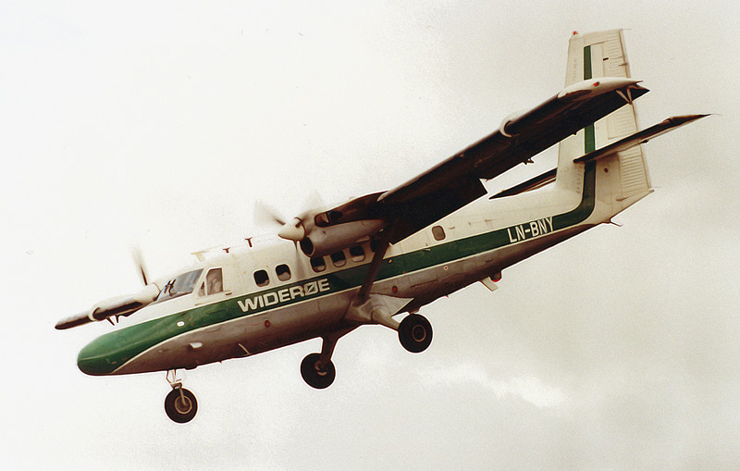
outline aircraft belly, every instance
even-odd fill
[[[595,225],[580,225],[515,244],[510,245],[476,255],[463,260],[456,261],[436,266],[408,275],[408,286],[398,294],[415,299],[407,307],[409,311],[417,310],[422,306],[492,275],[529,257],[572,237],[594,226]]]
[[[332,294],[253,315],[230,320],[192,331],[168,339],[141,353],[116,370],[113,374],[128,374],[185,368],[190,369],[206,364],[263,352],[320,336],[323,332],[339,326],[353,293],[345,293]]]

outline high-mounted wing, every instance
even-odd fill
[[[504,119],[497,131],[394,189],[360,197],[326,211],[305,213],[287,224],[279,233],[281,237],[299,242],[304,253],[310,257],[327,255],[350,245],[362,237],[383,233],[382,240],[394,244],[484,195],[486,191],[481,181],[494,178],[531,158],[556,143],[561,142],[560,155],[569,154],[572,149],[562,144],[582,129],[592,130],[592,150],[603,154],[575,155],[569,159],[594,159],[605,153],[620,153],[620,161],[626,170],[643,165],[640,143],[701,116],[677,117],[638,133],[632,101],[649,91],[631,78],[621,30],[614,30],[582,35],[574,34],[569,43],[565,89],[530,110],[514,114]],[[553,169],[492,197],[508,196],[541,187],[555,180],[557,171]],[[634,182],[634,186],[649,187],[649,181]],[[594,135],[594,124],[607,132]]]
[[[304,214],[287,224],[281,235],[285,238],[301,242],[302,249],[309,256],[326,255],[357,240],[356,234],[371,236],[380,231],[392,231],[389,243],[396,243],[487,193],[481,180],[491,179],[522,163],[530,161],[533,156],[634,100],[648,91],[636,79],[604,77],[574,83],[533,109],[511,115],[504,120],[497,131],[394,189],[357,198],[324,212]],[[359,222],[375,221],[364,233]],[[323,244],[317,240],[332,240],[338,244]]]

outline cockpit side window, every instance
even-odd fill
[[[202,269],[198,269],[177,276],[166,283],[155,302],[161,302],[192,293],[194,289],[195,285],[203,270]]]
[[[206,287],[208,295],[223,292],[223,274],[221,268],[212,268],[208,273],[206,277]]]

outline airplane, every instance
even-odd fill
[[[479,281],[493,291],[504,269],[587,230],[612,221],[613,217],[652,192],[642,144],[653,138],[708,115],[701,114],[672,117],[643,130],[638,130],[634,101],[649,91],[631,76],[621,29],[571,36],[568,47],[565,88],[537,106],[506,117],[495,132],[395,188],[358,197],[337,206],[309,209],[288,222],[275,217],[281,225],[276,237],[194,254],[198,261],[174,275],[150,282],[140,263],[144,287],[137,293],[100,302],[87,312],[58,321],[57,330],[105,320],[118,327],[87,344],[78,354],[77,367],[88,375],[120,375],[164,371],[171,388],[165,399],[165,412],[176,424],[192,421],[199,407],[196,398],[177,378],[177,370],[254,355],[315,338],[322,338],[321,351],[307,355],[299,367],[306,384],[319,390],[331,386],[337,374],[331,358],[338,340],[363,325],[381,325],[396,331],[402,347],[413,354],[425,351],[432,342],[432,325],[418,312],[433,301]],[[532,160],[534,156],[558,143],[558,167],[491,196],[483,183]]]

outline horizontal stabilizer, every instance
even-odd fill
[[[555,181],[556,177],[557,169],[555,168],[533,178],[508,189],[500,192],[488,198],[493,199],[515,195],[543,187]]]
[[[612,144],[596,150],[574,160],[577,163],[583,163],[592,161],[627,150],[638,145],[648,142],[649,140],[679,127],[710,115],[706,114],[699,114],[671,117],[666,119],[662,122],[624,138]]]

